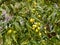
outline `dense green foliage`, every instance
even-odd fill
[[[60,0],[0,0],[0,45],[60,45]]]

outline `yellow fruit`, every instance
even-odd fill
[[[37,26],[38,25],[33,25],[33,28],[36,28]]]
[[[35,11],[35,9],[31,9],[34,11]]]
[[[46,30],[46,27],[43,28]]]
[[[39,18],[42,16],[38,15],[38,19]]]
[[[37,17],[38,13],[39,15],[38,11],[35,11]]]
[[[35,22],[35,19],[31,18],[30,21],[31,23]]]
[[[41,36],[41,33],[39,31],[39,36]]]
[[[16,31],[13,31],[13,33],[16,33]]]
[[[12,32],[11,28],[10,30],[8,30],[7,34],[13,33]]]
[[[34,5],[36,5],[37,4],[34,0]]]
[[[36,22],[35,24],[39,26],[40,26],[40,22]]]
[[[36,28],[31,28],[34,30]]]
[[[32,12],[33,13],[35,13],[35,9],[33,7]]]
[[[40,30],[40,27],[37,27],[38,30]]]
[[[36,33],[37,32],[40,30],[36,29]]]
[[[47,33],[46,30],[45,33]]]

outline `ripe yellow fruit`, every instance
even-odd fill
[[[37,32],[40,30],[36,29],[36,33]]]
[[[41,33],[39,31],[39,36],[41,36]]]
[[[35,9],[31,9],[34,11],[35,11]]]
[[[46,30],[46,27],[43,28]]]
[[[13,31],[13,33],[16,33],[16,31]]]
[[[32,12],[33,13],[35,13],[35,9],[33,7]]]
[[[30,21],[31,23],[35,22],[35,19],[31,18]]]
[[[34,0],[34,5],[36,5],[37,4]]]
[[[37,27],[38,30],[40,30],[40,27]]]
[[[34,23],[38,26],[40,26],[40,22],[38,22]]]
[[[32,29],[34,30],[37,26],[36,25],[32,25]]]
[[[42,16],[38,15],[38,19],[39,18]]]
[[[7,34],[11,34],[12,32],[11,28],[10,30],[8,30]]]
[[[38,25],[33,25],[33,28],[36,28],[37,26]]]
[[[45,33],[47,33],[46,30]]]

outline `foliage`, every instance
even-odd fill
[[[59,8],[60,4],[60,0],[0,0],[0,40],[2,41],[0,41],[2,44],[0,45],[60,45],[60,6]]]

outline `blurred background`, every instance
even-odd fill
[[[60,45],[60,0],[0,0],[0,45]]]

